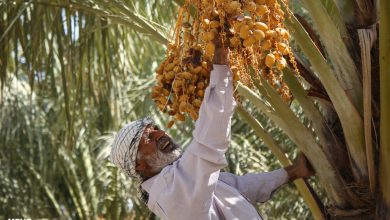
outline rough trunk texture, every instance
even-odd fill
[[[380,39],[380,54],[379,58],[380,62],[380,132],[379,167],[379,178],[380,182],[379,199],[379,203],[377,215],[377,219],[390,219],[390,89],[389,85],[390,81],[390,17],[389,13],[390,9],[390,2],[381,0],[380,3],[380,29],[379,33]]]

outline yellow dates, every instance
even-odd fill
[[[263,31],[259,30],[255,30],[253,33],[256,40],[259,41],[264,39],[265,37],[265,35]]]
[[[254,69],[257,77],[267,81],[280,95],[285,102],[291,100],[291,92],[281,76],[283,69],[290,65],[296,68],[296,64],[289,45],[290,33],[284,26],[285,12],[291,13],[287,5],[281,6],[286,1],[266,0],[199,0],[195,1],[187,1],[178,11],[176,24],[172,29],[172,34],[167,45],[166,57],[155,70],[155,78],[156,82],[151,91],[151,96],[159,110],[167,114],[170,118],[166,123],[169,128],[179,121],[185,121],[187,117],[197,121],[200,108],[205,95],[206,89],[210,82],[210,73],[213,68],[213,64],[222,62],[229,65],[232,73],[233,83],[237,83],[237,81],[249,87],[253,86],[251,73],[250,69]],[[231,51],[228,57],[224,56],[224,51]]]
[[[249,27],[248,25],[242,25],[240,29],[240,36],[242,39],[246,39],[249,35],[250,32]]]
[[[274,66],[275,60],[275,56],[272,54],[267,54],[266,58],[265,59],[265,63],[267,67],[272,68],[273,64]]]

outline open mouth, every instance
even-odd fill
[[[168,141],[162,146],[161,150],[165,150],[170,144],[170,142]]]
[[[173,150],[174,148],[174,144],[172,144],[171,140],[167,137],[161,139],[159,144],[158,147],[161,151],[165,152],[169,152]]]

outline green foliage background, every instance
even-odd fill
[[[156,111],[150,98],[150,89],[154,82],[153,72],[158,63],[164,58],[165,48],[162,36],[169,36],[169,30],[173,27],[177,10],[177,3],[169,1],[54,1],[32,1],[8,1],[0,3],[0,54],[7,63],[1,63],[2,89],[0,119],[0,218],[60,218],[83,219],[101,218],[108,219],[153,219],[154,217],[136,197],[137,190],[132,187],[132,181],[125,178],[108,160],[110,148],[109,144],[114,132],[128,122],[151,114],[163,128],[167,118]],[[276,160],[248,126],[235,115],[233,122],[233,133],[232,144],[227,154],[229,165],[225,170],[239,174],[269,171],[281,167]],[[309,211],[293,186],[288,185],[276,193],[271,201],[257,206],[266,219],[311,219]],[[187,121],[167,131],[184,147],[191,140],[192,121]],[[277,141],[293,154],[293,144],[277,129],[270,125],[267,130],[271,132]],[[257,117],[267,124],[266,118],[259,113]]]

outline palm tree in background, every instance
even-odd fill
[[[145,96],[153,81],[153,70],[163,58],[165,45],[170,39],[170,28],[174,22],[177,8],[183,2],[137,1],[45,1],[31,0],[0,3],[1,20],[0,25],[1,128],[0,132],[2,143],[0,154],[1,162],[1,195],[2,212],[23,215],[47,216],[68,216],[83,219],[99,216],[110,219],[132,218],[136,216],[153,217],[137,199],[125,200],[127,194],[136,195],[135,191],[106,159],[109,153],[104,134],[108,131],[118,129],[125,119],[131,121],[144,114],[156,114],[160,124],[165,124],[165,118],[154,110],[151,100]],[[241,173],[261,169],[262,147],[250,147],[259,145],[258,136],[282,165],[287,166],[290,162],[285,153],[299,149],[305,153],[317,171],[317,181],[326,194],[319,197],[305,180],[296,180],[295,184],[316,219],[387,219],[390,215],[390,180],[389,173],[390,141],[386,136],[389,132],[389,90],[383,84],[389,80],[389,19],[386,10],[390,10],[388,1],[380,1],[381,18],[375,0],[319,1],[293,1],[291,6],[297,14],[286,21],[286,26],[291,32],[301,77],[295,78],[289,69],[285,71],[284,78],[296,99],[287,106],[267,83],[257,84],[252,89],[239,85],[238,90],[244,101],[237,111],[246,123],[234,120],[233,130],[238,131],[228,155],[231,171]],[[188,142],[192,125],[189,120],[169,132],[183,144]]]
[[[170,27],[174,24],[177,4],[166,2],[88,2],[72,3],[61,1],[9,1],[0,5],[1,16],[0,31],[2,83],[0,125],[0,217],[9,218],[19,217],[34,218],[60,217],[78,219],[104,218],[109,219],[153,219],[154,217],[136,197],[137,192],[128,180],[107,160],[113,131],[117,130],[127,122],[151,114],[163,128],[167,119],[154,110],[153,102],[150,98],[150,89],[154,82],[153,70],[165,55],[164,47]],[[235,135],[228,156],[230,171],[241,174],[251,171],[267,170],[276,165],[270,153],[258,153],[266,149],[248,126],[234,119]],[[259,209],[280,219],[295,216],[305,219],[311,215],[293,188],[289,188],[276,195],[275,204],[263,205]],[[168,131],[182,146],[189,142],[193,126],[191,121],[177,126]],[[274,135],[281,142],[287,137]],[[268,128],[277,135],[274,128]]]

